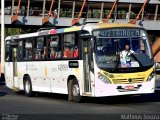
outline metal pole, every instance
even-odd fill
[[[129,11],[128,18],[128,22],[130,20],[131,12],[132,4],[129,4],[129,9],[128,13]]]
[[[12,7],[11,16],[13,16],[14,8],[14,0],[12,0]]]
[[[27,16],[29,16],[29,12],[30,6],[30,0],[28,0],[28,4],[27,11]]]
[[[117,9],[117,5],[116,3],[114,14],[114,20],[117,20],[117,13],[118,15]]]
[[[61,0],[59,0],[58,7],[58,14],[57,18],[60,18],[60,12]]]
[[[74,18],[75,8],[75,1],[73,1],[73,5],[72,12],[72,20]]]
[[[155,16],[154,20],[156,21],[157,20],[157,16],[159,5],[156,5]]]
[[[4,0],[1,0],[1,73],[4,73],[4,41],[5,33],[5,29],[4,16],[4,3],[5,5]]]
[[[46,0],[43,1],[43,7],[42,16],[44,19],[45,8]]]
[[[101,7],[100,20],[102,20],[103,16],[104,3],[102,1]]]

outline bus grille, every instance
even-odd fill
[[[140,83],[144,82],[145,79],[143,78],[132,78],[128,79],[112,79],[113,84],[127,84]]]

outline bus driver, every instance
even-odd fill
[[[120,57],[121,67],[124,67],[122,68],[127,67],[131,67],[131,61],[130,57],[131,53],[135,53],[134,52],[133,50],[130,50],[130,48],[129,44],[125,44],[125,50],[124,50],[120,53]]]

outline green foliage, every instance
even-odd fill
[[[5,37],[14,35],[23,34],[35,32],[37,31],[37,28],[28,29],[24,28],[5,28]]]
[[[7,37],[8,36],[15,35],[19,34],[19,28],[6,28],[5,31],[5,36]]]

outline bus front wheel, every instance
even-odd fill
[[[80,90],[79,85],[77,80],[70,80],[68,84],[68,100],[71,101],[75,101],[77,103],[81,102],[82,98],[80,94]]]
[[[24,82],[24,90],[26,95],[30,97],[34,96],[33,95],[32,86],[31,82],[30,77],[26,76],[28,77],[25,77]]]

